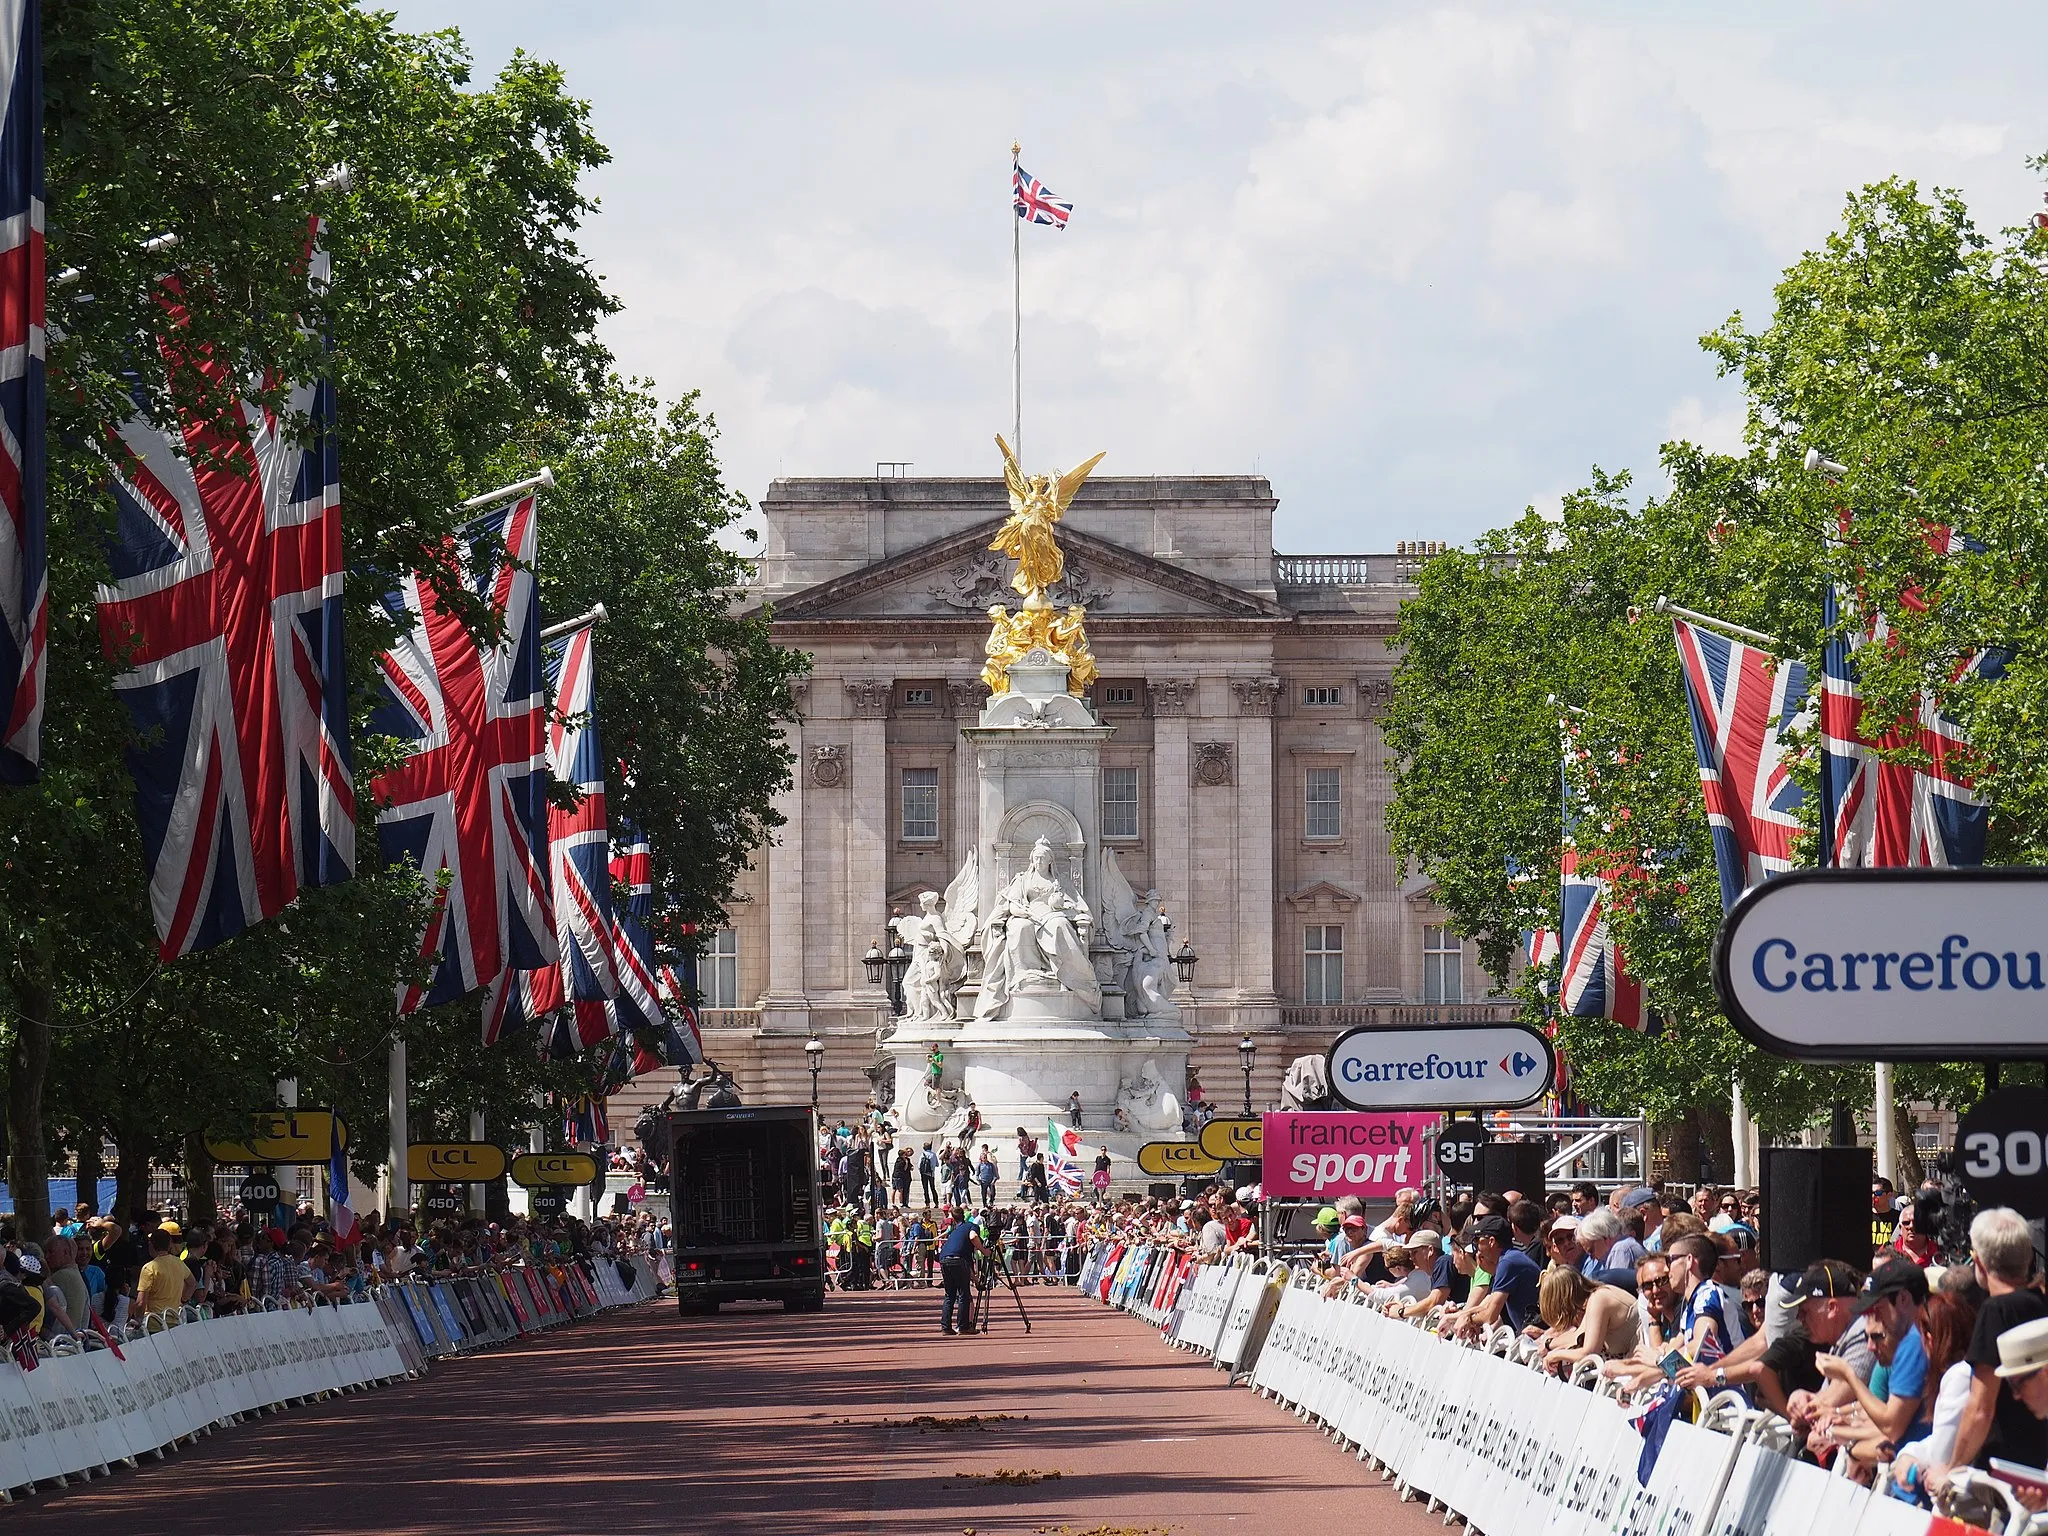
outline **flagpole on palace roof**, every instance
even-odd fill
[[[1021,436],[1021,226],[1023,219],[1015,204],[1021,142],[1013,140],[1013,200],[1011,224],[1013,236],[1013,428],[1012,439],[1013,451],[1021,467],[1023,459]]]

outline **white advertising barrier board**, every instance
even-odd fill
[[[1272,1316],[1285,1283],[1286,1272],[1283,1268],[1277,1276],[1261,1273],[1255,1266],[1244,1271],[1235,1289],[1228,1316],[1220,1333],[1214,1356],[1219,1365],[1235,1373],[1243,1369],[1248,1350],[1256,1348],[1255,1340],[1261,1338]]]

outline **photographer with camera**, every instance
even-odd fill
[[[973,1279],[975,1261],[987,1250],[980,1231],[964,1210],[956,1208],[951,1213],[952,1223],[941,1240],[937,1252],[943,1287],[942,1314],[942,1335],[973,1334]],[[956,1305],[959,1323],[955,1327]]]

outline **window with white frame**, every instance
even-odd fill
[[[1448,926],[1429,925],[1425,927],[1423,957],[1423,1000],[1428,1003],[1454,1004],[1463,1002],[1462,938]]]
[[[1342,836],[1341,769],[1334,767],[1311,767],[1305,770],[1305,809],[1303,837],[1309,840],[1336,840]]]
[[[729,1009],[738,1007],[738,952],[736,931],[722,927],[713,934],[705,951],[700,957],[698,981],[705,1007]]]
[[[1103,837],[1113,839],[1136,839],[1140,834],[1139,805],[1139,770],[1135,767],[1108,766],[1103,769],[1101,792],[1101,829]]]
[[[1132,706],[1136,704],[1136,685],[1104,685],[1101,692],[1101,703],[1111,706]]]
[[[917,707],[922,706],[933,706],[935,702],[935,689],[931,687],[908,687],[903,690],[903,703],[907,706]]]
[[[901,816],[902,836],[905,841],[936,841],[939,837],[939,770],[935,767],[903,769],[901,775]]]
[[[1304,952],[1304,1003],[1311,1005],[1334,1005],[1343,1001],[1343,930],[1341,925],[1310,925],[1305,929]]]
[[[1310,685],[1303,688],[1302,701],[1304,705],[1314,707],[1332,707],[1341,706],[1343,702],[1342,689],[1341,685]]]

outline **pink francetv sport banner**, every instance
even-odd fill
[[[1273,1112],[1262,1115],[1263,1156],[1262,1189],[1267,1198],[1315,1198],[1327,1201],[1346,1194],[1367,1198],[1390,1198],[1401,1187],[1419,1186],[1424,1172],[1424,1137],[1442,1118],[1433,1113]]]

